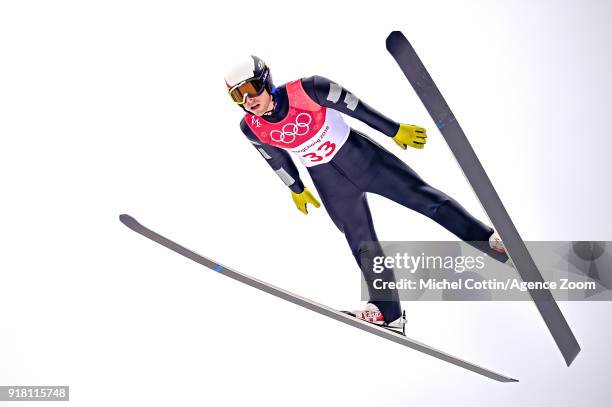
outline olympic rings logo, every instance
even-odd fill
[[[298,136],[302,136],[308,133],[310,123],[312,122],[312,118],[309,114],[305,113],[301,113],[296,116],[295,123],[288,123],[283,126],[281,130],[272,130],[270,133],[270,138],[274,141],[288,144],[293,142]]]

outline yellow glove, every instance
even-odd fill
[[[427,139],[426,130],[423,128],[418,126],[406,124],[400,124],[400,128],[396,134],[393,138],[394,142],[402,149],[406,150],[408,146],[419,149],[423,149]]]
[[[316,208],[320,208],[320,203],[308,189],[304,187],[304,190],[300,193],[291,192],[293,200],[298,210],[299,210],[305,214],[308,214],[307,207],[307,203],[313,204]]]

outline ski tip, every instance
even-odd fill
[[[567,366],[569,367],[573,362],[582,349],[580,347],[577,343],[576,346],[570,351],[572,352],[564,352],[563,355]]]
[[[401,31],[392,31],[388,36],[386,40],[386,47],[388,51],[391,51],[395,46],[397,42],[403,40],[403,41],[407,41],[406,37],[404,35]]]
[[[140,224],[137,221],[131,216],[127,214],[120,214],[119,219],[123,224],[132,229]]]

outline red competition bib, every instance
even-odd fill
[[[261,142],[287,150],[298,156],[304,165],[309,167],[329,162],[347,140],[350,129],[343,119],[339,112],[319,105],[310,98],[304,90],[300,80],[288,82],[286,86],[289,102],[289,108],[288,113],[284,119],[277,123],[269,122],[260,117],[247,113],[245,117],[245,122]]]

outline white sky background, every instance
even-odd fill
[[[562,303],[562,307],[584,350],[568,370],[533,305],[526,303],[407,303],[410,337],[522,380],[517,384],[499,384],[338,323],[219,276],[135,235],[117,221],[123,211],[183,244],[226,265],[337,308],[359,307],[359,273],[346,243],[322,208],[305,217],[294,208],[288,191],[239,131],[240,111],[226,97],[223,70],[236,56],[253,53],[269,62],[277,84],[314,73],[330,77],[394,120],[422,125],[430,131],[426,149],[404,151],[363,124],[349,120],[408,163],[431,184],[449,193],[479,218],[487,218],[432,122],[385,47],[385,37],[400,28],[413,44],[462,125],[524,239],[529,240],[612,240],[609,118],[612,90],[610,45],[612,6],[608,1],[535,1],[531,2],[275,2],[141,2],[13,1],[0,4],[0,231],[0,384],[71,385],[71,405],[262,405],[437,406],[449,401],[459,405],[606,405],[610,399],[610,304]],[[453,237],[431,221],[378,197],[369,198],[379,238],[386,240],[445,240]],[[313,186],[304,170],[304,183]]]

